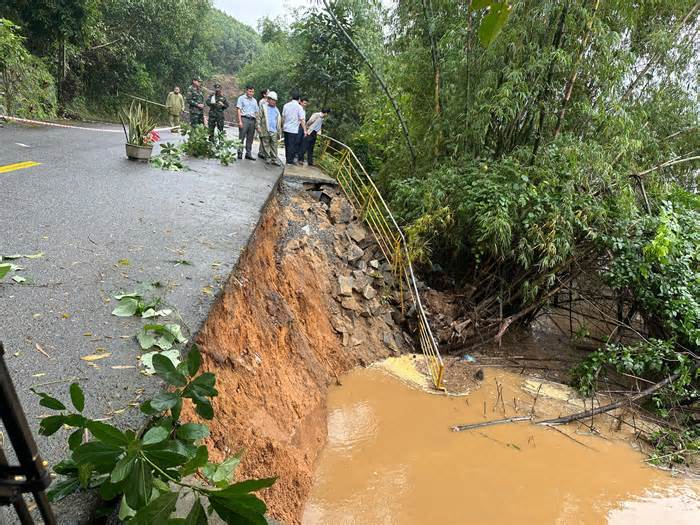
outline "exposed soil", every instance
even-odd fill
[[[325,401],[329,385],[335,384],[344,371],[409,349],[403,333],[393,322],[389,280],[372,241],[334,188],[327,187],[311,192],[284,184],[276,198],[269,204],[253,240],[197,338],[203,355],[203,368],[216,372],[219,395],[215,402],[216,418],[211,422],[210,455],[215,461],[242,449],[246,450],[236,478],[278,476],[276,484],[261,494],[268,505],[270,515],[288,524],[298,523],[312,483],[314,463],[326,439]],[[351,292],[339,289],[341,276],[354,287]]]

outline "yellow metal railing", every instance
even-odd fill
[[[372,232],[385,258],[391,265],[398,284],[402,310],[406,299],[406,292],[416,314],[418,325],[419,343],[435,388],[442,390],[444,365],[420,298],[405,238],[389,208],[376,186],[350,147],[330,137],[324,135],[319,137],[321,167],[338,182],[343,192],[358,214]]]

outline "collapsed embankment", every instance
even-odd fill
[[[266,209],[252,241],[197,337],[205,368],[216,373],[219,395],[215,402],[216,419],[211,422],[210,454],[215,461],[244,449],[245,453],[236,478],[278,476],[278,482],[262,494],[268,505],[270,515],[288,524],[298,523],[312,483],[314,463],[326,439],[325,400],[328,388],[344,371],[409,349],[408,339],[395,322],[396,315],[391,288],[392,275],[370,236],[353,216],[352,209],[336,188],[284,183]]]

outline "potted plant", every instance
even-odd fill
[[[156,125],[156,121],[150,117],[147,109],[142,108],[141,104],[133,101],[128,112],[123,110],[120,116],[126,139],[126,154],[128,158],[134,160],[147,161],[150,159],[154,143],[158,141],[160,137],[158,133],[155,129]]]

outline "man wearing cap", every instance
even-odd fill
[[[254,86],[248,85],[244,94],[240,95],[236,104],[238,116],[239,138],[241,142],[241,146],[238,150],[238,159],[242,158],[244,140],[246,152],[245,158],[249,160],[257,160],[252,155],[252,144],[256,127],[256,121],[259,110],[258,102],[254,97]]]
[[[219,133],[222,133],[224,129],[224,111],[230,106],[226,98],[222,93],[220,84],[216,83],[214,86],[215,92],[209,97],[207,97],[207,104],[210,108],[208,122],[210,140],[213,140],[215,129],[218,128]]]
[[[268,156],[266,161],[270,164],[281,165],[277,155],[277,147],[282,131],[282,117],[277,105],[278,98],[277,93],[273,91],[268,91],[267,102],[261,109],[258,120],[258,131],[261,143],[261,148],[265,148]]]
[[[201,90],[201,79],[196,75],[192,80],[192,84],[188,89],[186,99],[189,109],[191,126],[204,125],[204,96]]]

